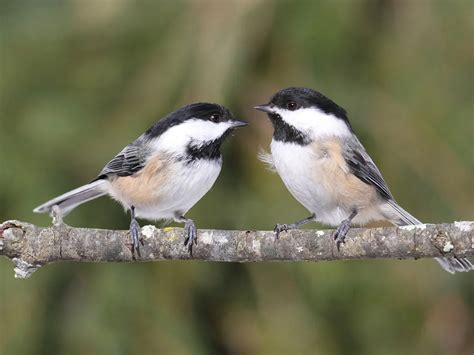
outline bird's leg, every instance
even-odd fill
[[[336,230],[333,235],[338,250],[338,252],[340,248],[340,244],[345,242],[345,238],[351,226],[352,221],[355,216],[359,213],[355,210],[354,210],[347,219],[343,220],[339,226]]]
[[[140,226],[135,217],[135,207],[131,205],[131,214],[130,233],[132,245],[131,251],[132,249],[132,256],[136,250],[138,257],[140,257],[140,242],[141,230]]]
[[[277,224],[274,229],[276,239],[280,239],[279,238],[281,232],[300,228],[302,226],[313,221],[314,221],[315,216],[314,212],[312,215],[308,217],[294,223],[290,224]]]
[[[195,224],[194,221],[181,215],[180,215],[174,219],[178,222],[184,223],[185,236],[184,245],[187,246],[190,255],[192,258],[192,255],[193,245],[197,245],[197,229]]]

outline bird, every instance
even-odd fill
[[[173,220],[184,225],[185,236],[184,243],[191,256],[197,237],[197,229],[193,220],[184,215],[210,190],[220,173],[223,161],[220,149],[221,145],[235,128],[246,126],[247,122],[236,120],[227,107],[214,103],[198,102],[180,108],[159,120],[150,128],[118,153],[113,159],[108,162],[95,179],[84,185],[50,200],[35,208],[34,212],[52,214],[54,205],[62,218],[79,205],[107,194],[121,204],[131,215],[130,229],[132,252],[140,255],[140,242],[141,230],[137,218],[149,220]]]
[[[272,96],[269,103],[255,106],[255,109],[266,112],[274,128],[271,144],[271,154],[265,153],[260,156],[261,160],[271,165],[278,173],[286,187],[297,201],[303,205],[312,215],[306,218],[291,224],[277,224],[274,229],[277,239],[282,232],[298,228],[305,224],[314,221],[330,226],[337,227],[333,235],[338,248],[344,241],[347,233],[353,224],[364,225],[371,221],[387,220],[396,226],[417,225],[422,223],[405,210],[397,203],[383,178],[381,173],[357,137],[349,121],[346,110],[319,92],[309,88],[297,87],[289,87],[279,91]],[[474,268],[468,259],[452,257],[440,257],[436,259],[445,270],[451,273],[468,271]]]

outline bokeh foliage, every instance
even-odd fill
[[[192,101],[212,101],[224,104],[252,126],[238,132],[224,148],[224,169],[213,190],[188,214],[203,228],[270,229],[277,222],[292,222],[308,213],[294,201],[279,179],[255,159],[257,150],[268,146],[272,130],[264,115],[251,108],[266,101],[273,92],[287,86],[308,86],[323,92],[347,109],[356,131],[381,169],[397,200],[422,221],[437,222],[473,219],[474,132],[473,83],[473,28],[474,2],[468,0],[446,1],[407,0],[269,1],[140,1],[124,0],[0,1],[0,221],[13,218],[44,225],[50,222],[46,216],[32,214],[31,209],[43,201],[89,181],[112,156],[164,114]],[[168,262],[141,264],[62,264],[47,266],[27,281],[13,280],[11,264],[0,259],[0,354],[384,354],[473,354],[474,291],[471,274],[449,276],[432,261],[364,261],[322,263],[222,264],[198,262]],[[110,228],[127,228],[129,221],[119,206],[105,197],[75,210],[66,221],[71,225]]]

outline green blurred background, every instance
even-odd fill
[[[32,213],[33,206],[91,180],[110,158],[162,116],[191,101],[214,101],[228,106],[238,117],[250,121],[251,127],[239,131],[224,147],[224,168],[215,186],[189,213],[200,228],[271,229],[276,222],[292,222],[308,214],[287,192],[277,175],[271,174],[256,158],[257,149],[268,147],[273,129],[263,114],[252,109],[253,105],[266,102],[272,93],[286,86],[307,86],[323,92],[348,110],[354,127],[383,173],[398,201],[420,219],[430,223],[473,219],[474,131],[473,83],[474,66],[473,29],[474,2],[470,0],[446,1],[398,0],[374,1],[135,1],[129,0],[0,1],[1,68],[0,145],[0,221],[15,218],[47,226],[49,217]],[[197,262],[170,262],[123,264],[54,264],[39,270],[30,280],[14,280],[10,261],[0,259],[0,354],[455,354],[474,353],[474,291],[472,274],[448,275],[432,260],[405,261],[389,260],[313,263],[230,264]],[[120,206],[105,197],[76,209],[65,222],[75,226],[127,229],[129,220]]]

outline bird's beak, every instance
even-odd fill
[[[263,105],[258,105],[254,107],[256,109],[260,111],[262,111],[268,113],[274,113],[273,105],[271,104],[261,104]]]
[[[240,121],[234,120],[236,121],[232,121],[232,128],[237,128],[246,126],[250,125],[246,122],[244,121]]]

